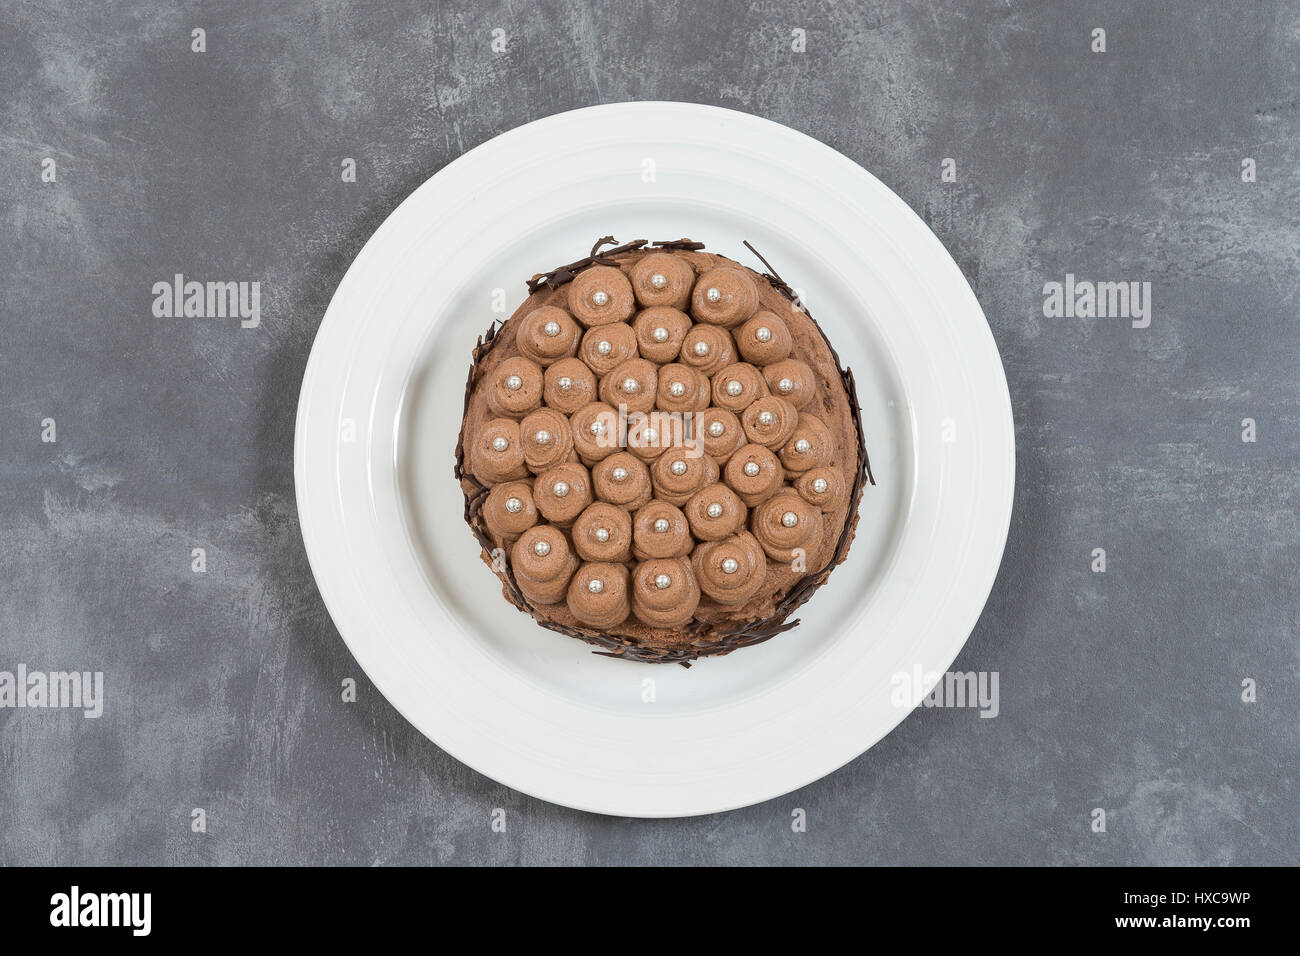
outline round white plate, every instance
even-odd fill
[[[825,145],[775,123],[724,109],[677,103],[626,103],[572,111],[514,129],[467,153],[422,184],[375,232],[341,282],[318,333],[301,389],[294,472],[303,536],[317,583],[337,627],[372,682],[413,725],[453,756],[497,781],[550,802],[607,814],[664,818],[721,811],[773,798],[815,780],[863,753],[902,720],[936,677],[948,669],[978,618],[999,566],[1012,508],[1014,461],[1011,405],[999,354],[977,300],[943,246],[902,201],[866,171]],[[526,277],[587,254],[596,237],[613,234],[620,240],[691,238],[762,271],[741,243],[748,238],[796,290],[856,374],[876,487],[866,487],[857,537],[848,559],[800,612],[801,626],[759,646],[691,666],[641,664],[595,656],[587,645],[541,628],[506,602],[462,517],[463,497],[452,472],[470,352],[480,334],[524,300]]]

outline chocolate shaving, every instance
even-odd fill
[[[821,334],[839,371],[847,395],[858,443],[858,464],[851,494],[853,503],[831,560],[819,570],[800,579],[790,588],[771,615],[722,630],[711,630],[710,623],[694,617],[684,628],[694,639],[688,647],[668,649],[643,646],[630,636],[614,636],[595,630],[572,627],[533,617],[543,627],[602,648],[592,653],[608,657],[654,663],[677,663],[689,668],[690,661],[706,656],[726,655],[738,649],[762,643],[799,625],[799,619],[787,620],[826,580],[833,569],[845,559],[859,520],[858,510],[866,482],[876,485],[870,467],[856,386],[852,371],[844,367],[832,343],[790,287],[747,240],[744,244],[769,271],[761,275],[772,287],[804,312]],[[617,265],[617,257],[644,248],[701,251],[705,244],[687,239],[651,243],[641,239],[601,252],[602,247],[617,242],[611,235],[598,240],[588,257],[533,277],[526,283],[531,294],[546,286],[553,289],[573,279],[580,271],[593,265]],[[454,476],[461,481],[465,499],[464,516],[490,565],[495,545],[487,531],[480,511],[490,489],[466,471],[463,428],[456,447]],[[495,320],[475,346],[465,391],[463,418],[467,418],[482,359],[492,350],[502,324]],[[509,562],[505,562],[504,596],[523,612],[532,615],[534,610],[519,588]]]
[[[705,248],[705,243],[682,238],[677,240],[667,241],[658,241],[650,244],[660,250],[679,251],[699,251]]]
[[[530,294],[536,293],[544,286],[554,289],[573,280],[579,272],[593,265],[617,265],[617,256],[642,248],[648,244],[648,240],[637,240],[600,253],[602,246],[616,244],[617,240],[612,236],[605,236],[598,240],[587,257],[559,267],[549,272],[536,274],[525,283]]]

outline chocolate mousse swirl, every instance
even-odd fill
[[[624,562],[630,560],[632,553],[633,534],[632,519],[628,512],[622,508],[604,501],[595,501],[580,514],[574,523],[571,532],[575,549],[584,560],[604,562]]]
[[[597,376],[583,361],[575,357],[561,358],[546,369],[543,380],[543,397],[546,405],[569,415],[597,399]]]
[[[562,531],[552,525],[538,525],[525,531],[515,543],[511,552],[511,566],[517,583],[522,593],[531,601],[538,604],[555,604],[563,600],[570,580],[579,563]]]
[[[584,563],[573,576],[567,590],[567,607],[574,617],[581,623],[591,627],[606,629],[621,623],[626,619],[631,611],[629,577],[628,569],[620,563]]]
[[[745,360],[757,366],[766,366],[788,358],[793,346],[792,336],[786,323],[773,312],[761,310],[738,329],[735,338],[738,350]]]
[[[690,554],[695,543],[691,535],[689,524],[684,513],[678,508],[662,500],[652,500],[638,510],[633,518],[633,546],[635,557],[639,560],[668,557],[682,557]]]
[[[618,412],[614,407],[603,402],[591,402],[572,414],[569,421],[574,447],[583,462],[591,465],[619,451],[621,438]]]
[[[595,265],[579,273],[568,287],[568,308],[575,318],[586,326],[591,327],[626,321],[634,313],[636,302],[630,282],[620,269],[611,266]]]
[[[739,325],[755,314],[759,305],[758,287],[749,274],[737,267],[731,266],[718,266],[704,272],[696,281],[691,297],[691,310],[697,321],[729,328]]]
[[[517,333],[516,343],[521,355],[545,367],[562,358],[574,356],[577,350],[582,331],[571,316],[562,309],[552,306],[543,306],[522,317]]]
[[[658,366],[646,359],[634,358],[623,362],[606,374],[600,381],[599,392],[602,401],[615,406],[624,405],[629,412],[648,412],[654,407],[658,381]]]
[[[664,307],[653,307],[642,310],[636,317],[632,324],[636,339],[637,349],[641,357],[660,363],[672,362],[678,357],[684,340],[692,324],[690,317],[676,308]]]
[[[689,262],[682,257],[662,252],[653,252],[643,257],[632,267],[630,280],[636,298],[643,307],[670,307],[677,310],[685,309],[689,301],[696,274]]]
[[[565,527],[572,523],[594,500],[590,477],[586,468],[578,462],[566,462],[545,470],[537,476],[533,490],[537,508],[550,523]]]
[[[513,356],[500,363],[490,382],[486,384],[486,402],[489,411],[495,416],[519,419],[540,407],[543,396],[543,373],[541,367],[531,360],[520,356]]]
[[[716,540],[731,534],[744,526],[748,511],[747,507],[736,493],[725,484],[715,482],[706,486],[692,496],[683,508],[694,536],[701,541]]]
[[[727,330],[718,326],[694,325],[684,337],[680,354],[680,361],[710,376],[719,369],[735,361],[737,355],[733,338]]]
[[[643,462],[628,452],[616,452],[594,466],[592,472],[593,488],[596,497],[603,501],[633,510],[642,506],[651,499],[653,490],[648,468]]]
[[[793,491],[788,489],[773,496],[755,508],[751,516],[750,529],[769,557],[776,562],[788,565],[794,563],[796,549],[802,549],[804,562],[811,567],[820,547],[822,532],[822,519],[820,511]]]
[[[629,451],[644,461],[649,462],[656,460],[668,449],[679,443],[682,437],[682,424],[679,418],[662,412],[653,411],[648,413],[633,413],[628,416],[627,433],[627,446]]]
[[[812,402],[816,393],[816,380],[811,368],[803,361],[796,359],[786,359],[764,367],[763,374],[766,383],[771,393],[788,400],[797,408],[802,409]]]
[[[539,519],[539,513],[533,497],[531,483],[527,481],[510,481],[493,486],[486,498],[481,512],[490,533],[499,541],[509,541],[537,523]]]
[[[692,455],[685,447],[674,447],[659,457],[651,468],[651,477],[656,497],[674,506],[684,505],[695,493],[707,485],[716,482],[719,476],[719,468],[716,462],[707,455],[699,454]]]
[[[725,408],[738,414],[758,399],[768,394],[768,389],[761,372],[754,366],[747,363],[734,363],[718,370],[712,377],[712,394],[713,404],[717,407]]]
[[[593,370],[597,376],[603,376],[623,362],[638,356],[638,348],[635,331],[626,323],[614,323],[589,329],[583,336],[579,350],[579,358]]]
[[[692,618],[700,600],[700,589],[690,562],[681,558],[652,558],[638,564],[631,579],[632,611],[638,619],[652,627],[668,628],[682,625]]]
[[[529,469],[536,474],[569,460],[573,452],[573,439],[567,416],[555,409],[541,408],[527,416],[519,425],[525,461]]]
[[[711,384],[706,375],[687,365],[678,363],[669,363],[659,369],[656,403],[660,410],[677,413],[700,411],[709,406],[711,395]]]
[[[720,540],[702,543],[694,550],[691,559],[698,583],[703,593],[720,604],[731,606],[743,604],[756,595],[766,581],[767,563],[764,551],[757,539],[750,532],[742,531]]]
[[[483,479],[494,483],[527,477],[528,471],[525,462],[525,451],[521,440],[519,423],[510,418],[499,418],[488,421],[475,438],[472,448],[471,462],[474,473]]]
[[[828,464],[834,452],[834,440],[828,428],[821,420],[806,412],[801,412],[791,437],[779,452],[780,459],[787,472],[796,477],[811,469]]]
[[[758,399],[741,414],[742,426],[750,442],[760,444],[772,449],[779,448],[787,442],[795,430],[800,413],[790,402],[777,396],[766,396]]]
[[[834,510],[844,499],[847,489],[843,476],[838,469],[823,466],[811,469],[797,479],[794,486],[797,491],[804,499],[824,512]]]
[[[719,408],[708,408],[698,413],[694,420],[694,438],[701,443],[706,454],[720,464],[725,464],[735,451],[747,441],[738,416],[728,410]]]
[[[752,508],[769,498],[782,487],[785,476],[784,469],[774,452],[762,445],[751,443],[743,446],[734,453],[727,463],[724,472],[725,483],[737,493],[745,505]]]

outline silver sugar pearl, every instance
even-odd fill
[[[714,421],[709,425],[708,430],[709,434],[714,437],[721,437],[725,431],[725,426],[723,422],[719,421]]]
[[[493,449],[498,452],[505,452],[509,446],[509,441],[504,437],[498,437],[493,440],[492,445]]]
[[[809,441],[805,439],[800,439],[795,442],[794,447],[795,452],[799,454],[807,454],[811,449],[811,445]]]
[[[655,273],[650,278],[650,282],[653,288],[658,289],[662,289],[666,288],[668,284],[668,280],[666,276],[659,273]]]
[[[521,500],[515,497],[509,497],[505,503],[505,507],[508,513],[513,514],[517,514],[522,510],[523,506]]]
[[[737,572],[739,568],[739,563],[733,558],[727,558],[723,560],[721,567],[724,573],[729,574],[733,574]]]
[[[553,484],[552,489],[555,496],[561,498],[566,497],[570,490],[570,487],[568,483],[564,481],[558,481]]]
[[[550,337],[556,337],[560,332],[560,325],[554,321],[549,321],[543,326],[543,330],[546,335]]]
[[[744,474],[749,477],[757,477],[761,470],[760,466],[755,462],[751,461],[746,463],[743,467]]]
[[[782,525],[788,528],[795,527],[798,523],[798,516],[793,512],[785,512],[782,516],[781,521]]]
[[[670,529],[670,524],[668,520],[664,518],[660,518],[655,521],[653,526],[655,531],[658,533],[665,533]]]
[[[758,424],[762,426],[771,426],[774,422],[774,415],[769,411],[761,411],[757,417]]]
[[[540,540],[535,543],[533,550],[535,554],[543,557],[549,554],[551,550],[550,544],[544,540]]]
[[[679,398],[685,395],[686,389],[685,384],[679,381],[676,381],[671,383],[668,389],[670,396]]]
[[[666,328],[658,327],[653,330],[652,337],[655,342],[662,343],[667,342],[669,338],[669,332]]]
[[[610,531],[606,528],[603,527],[595,529],[594,536],[598,542],[604,543],[608,541],[610,537]]]
[[[610,297],[604,290],[597,290],[592,294],[591,299],[592,303],[598,307],[604,307],[609,301]]]
[[[556,383],[558,388],[563,391],[567,391],[571,389],[573,383],[571,378],[567,376],[559,378]]]
[[[521,377],[517,375],[509,375],[505,381],[506,388],[512,391],[520,389],[523,383]]]
[[[765,326],[757,329],[755,333],[755,338],[762,343],[766,343],[770,341],[772,337],[771,329]]]
[[[792,391],[794,387],[794,384],[792,380],[788,378],[783,378],[777,382],[777,390],[782,393],[788,393]]]
[[[636,393],[640,388],[640,383],[634,378],[630,377],[623,380],[622,387],[625,392]]]
[[[740,396],[744,390],[743,384],[737,380],[731,380],[725,385],[725,390],[729,396],[736,397]]]
[[[695,354],[702,357],[707,355],[710,350],[709,344],[706,342],[701,340],[696,342],[693,348]]]
[[[708,517],[713,518],[721,517],[724,510],[721,504],[716,502],[709,505],[706,510]]]
[[[590,433],[595,436],[600,436],[604,434],[605,430],[604,424],[601,421],[597,420],[591,423],[589,427]]]
[[[611,353],[612,349],[612,344],[606,340],[602,340],[597,343],[596,350],[600,355],[607,355]]]
[[[674,475],[679,476],[685,475],[688,469],[687,463],[682,460],[677,460],[670,465],[670,470]]]
[[[655,576],[654,581],[656,588],[661,589],[665,589],[669,587],[672,582],[668,574],[661,573]]]
[[[706,290],[705,297],[710,303],[716,303],[720,301],[722,297],[720,290],[715,287]]]
[[[619,482],[625,481],[628,477],[628,473],[626,469],[622,467],[616,467],[612,472],[612,477],[614,481]]]
[[[542,445],[548,444],[551,440],[552,437],[548,430],[542,429],[536,432],[534,437],[537,444]]]
[[[658,442],[659,438],[657,430],[652,427],[647,427],[642,432],[643,445],[654,445]]]
[[[823,494],[827,491],[829,486],[827,480],[823,478],[817,478],[812,483],[812,488],[815,493],[819,494]]]
[[[601,579],[596,578],[591,580],[588,585],[588,589],[591,593],[596,594],[600,593],[604,590],[604,585]]]

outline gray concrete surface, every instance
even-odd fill
[[[108,701],[100,720],[64,710],[0,709],[0,863],[825,863],[1224,864],[1297,863],[1299,459],[1300,8],[1288,3],[712,3],[86,3],[30,1],[0,8],[0,174],[3,178],[0,367],[0,666],[105,671]],[[524,798],[463,767],[415,732],[367,683],[328,619],[301,549],[290,458],[298,387],[319,318],[355,252],[403,196],[460,153],[518,124],[577,106],[635,98],[713,102],[768,117],[825,140],[876,174],[925,217],[965,270],[989,317],[1006,363],[1018,427],[1018,493],[1006,558],[988,608],[956,666],[1001,674],[1001,716],[989,721],[963,709],[920,710],[873,750],[831,777],[769,804],[709,818],[653,822],[593,817]],[[151,285],[174,275],[262,282],[261,327],[246,331],[225,320],[154,318]],[[1045,318],[1042,285],[1065,277],[1151,282],[1155,314],[1146,330],[1121,319]],[[358,678],[360,701],[341,703],[340,680]],[[508,833],[490,831],[491,808],[507,808]],[[357,159],[357,183],[340,181],[341,158]],[[207,574],[191,571],[191,548],[206,549]],[[940,181],[942,158],[956,159],[957,182]],[[794,807],[807,810],[807,833],[791,832]],[[1107,572],[1090,571],[1092,549],[1106,549]],[[206,53],[191,52],[193,28],[206,29]],[[1106,29],[1106,53],[1089,50],[1095,27]],[[791,51],[792,29],[806,30],[807,51]],[[1092,809],[1106,810],[1106,833],[1092,832]],[[495,28],[507,31],[506,53],[489,48]],[[41,182],[44,158],[56,160],[57,181]],[[1256,160],[1257,182],[1241,181],[1245,157]],[[1241,441],[1244,418],[1256,421],[1257,442]],[[1244,678],[1257,681],[1258,700],[1242,701]],[[193,809],[205,810],[207,833],[193,832]]]

